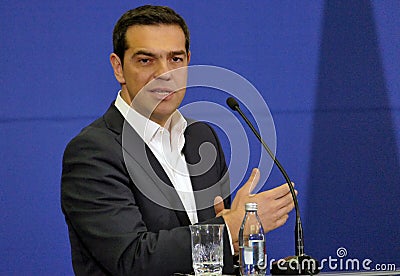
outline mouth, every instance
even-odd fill
[[[162,100],[163,100],[172,95],[175,91],[171,89],[167,88],[153,88],[155,89],[150,89],[149,92],[153,94],[157,99]]]

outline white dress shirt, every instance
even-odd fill
[[[185,158],[182,152],[185,142],[184,132],[187,126],[187,122],[178,110],[173,114],[164,127],[161,126],[142,115],[129,106],[122,98],[119,91],[115,103],[115,105],[125,119],[133,128],[138,134],[150,149],[157,159],[170,179],[180,198],[192,224],[194,224],[198,222],[195,200],[190,177]]]

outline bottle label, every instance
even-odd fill
[[[265,268],[265,243],[264,239],[260,240],[249,240],[249,250],[250,250],[252,254],[250,263],[249,264],[257,265],[260,268]]]
[[[253,264],[253,250],[252,246],[246,247],[248,246],[244,246],[244,262],[246,265],[250,265]]]

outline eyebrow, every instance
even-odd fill
[[[184,50],[179,50],[177,51],[172,51],[168,54],[173,55],[186,55],[186,51]]]
[[[133,57],[140,55],[144,55],[154,57],[156,56],[154,53],[143,50],[139,50],[133,54]]]
[[[139,50],[133,54],[133,57],[140,55],[143,55],[152,57],[156,57],[157,55],[154,53],[144,50]],[[184,55],[186,55],[186,51],[184,50],[179,50],[175,51],[172,51],[168,53],[169,56]]]

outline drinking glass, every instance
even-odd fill
[[[201,276],[205,275],[210,276],[222,275],[223,259],[223,236],[224,224],[205,224],[203,225],[190,225],[191,236],[192,254],[193,266],[196,276]]]

